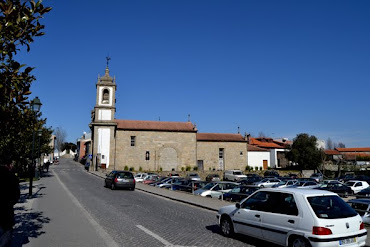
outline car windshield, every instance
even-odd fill
[[[357,213],[345,202],[338,196],[332,195],[328,196],[318,196],[308,197],[307,199],[313,210],[318,218],[327,219],[335,219],[352,217],[357,215]]]
[[[345,184],[350,187],[354,186],[355,182],[352,182],[350,181]]]
[[[241,171],[234,171],[233,174],[236,175],[243,175]]]
[[[211,189],[213,186],[214,188],[215,183],[209,183],[202,188],[208,190]]]

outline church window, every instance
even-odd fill
[[[109,103],[109,90],[108,89],[104,89],[103,92],[102,104],[103,103]]]
[[[148,151],[146,151],[145,158],[145,160],[150,160],[150,152]]]
[[[136,144],[136,136],[131,136],[131,146],[135,146]]]

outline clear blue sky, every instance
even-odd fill
[[[370,147],[370,112],[369,108],[370,76],[370,1],[311,0],[307,1],[262,1],[171,0],[125,1],[121,0],[93,1],[50,0],[43,3],[54,8],[44,19],[46,35],[35,40],[30,53],[19,56],[25,64],[36,67],[34,73],[37,78],[31,89],[33,93],[31,97],[39,96],[43,104],[42,111],[48,125],[54,127],[62,127],[68,133],[67,140],[73,142],[85,131],[89,133],[90,113],[95,104],[97,75],[104,75],[106,63],[105,57],[109,54],[111,75],[116,75],[117,89],[116,119],[149,120],[186,121],[191,113],[191,121],[197,125],[199,132],[236,133],[239,125],[242,134],[246,132],[256,136],[261,132],[268,136],[293,138],[300,133],[307,133],[325,141],[329,136],[334,143],[342,142],[348,147]]]

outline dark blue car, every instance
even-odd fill
[[[229,201],[240,201],[247,197],[259,189],[259,187],[258,186],[246,185],[240,185],[240,186],[233,188],[230,192],[223,194],[223,199]],[[220,198],[221,200],[221,197]]]

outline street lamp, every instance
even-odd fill
[[[32,162],[29,168],[29,180],[30,178],[29,185],[29,198],[33,197],[32,196],[32,192],[33,180],[35,166],[34,163],[35,162],[34,155],[34,150],[35,136],[35,132],[33,127],[33,132],[32,151]],[[31,101],[30,104],[31,108],[35,114],[35,115],[37,119],[37,114],[40,110],[42,104],[41,103],[40,99],[37,97]]]

